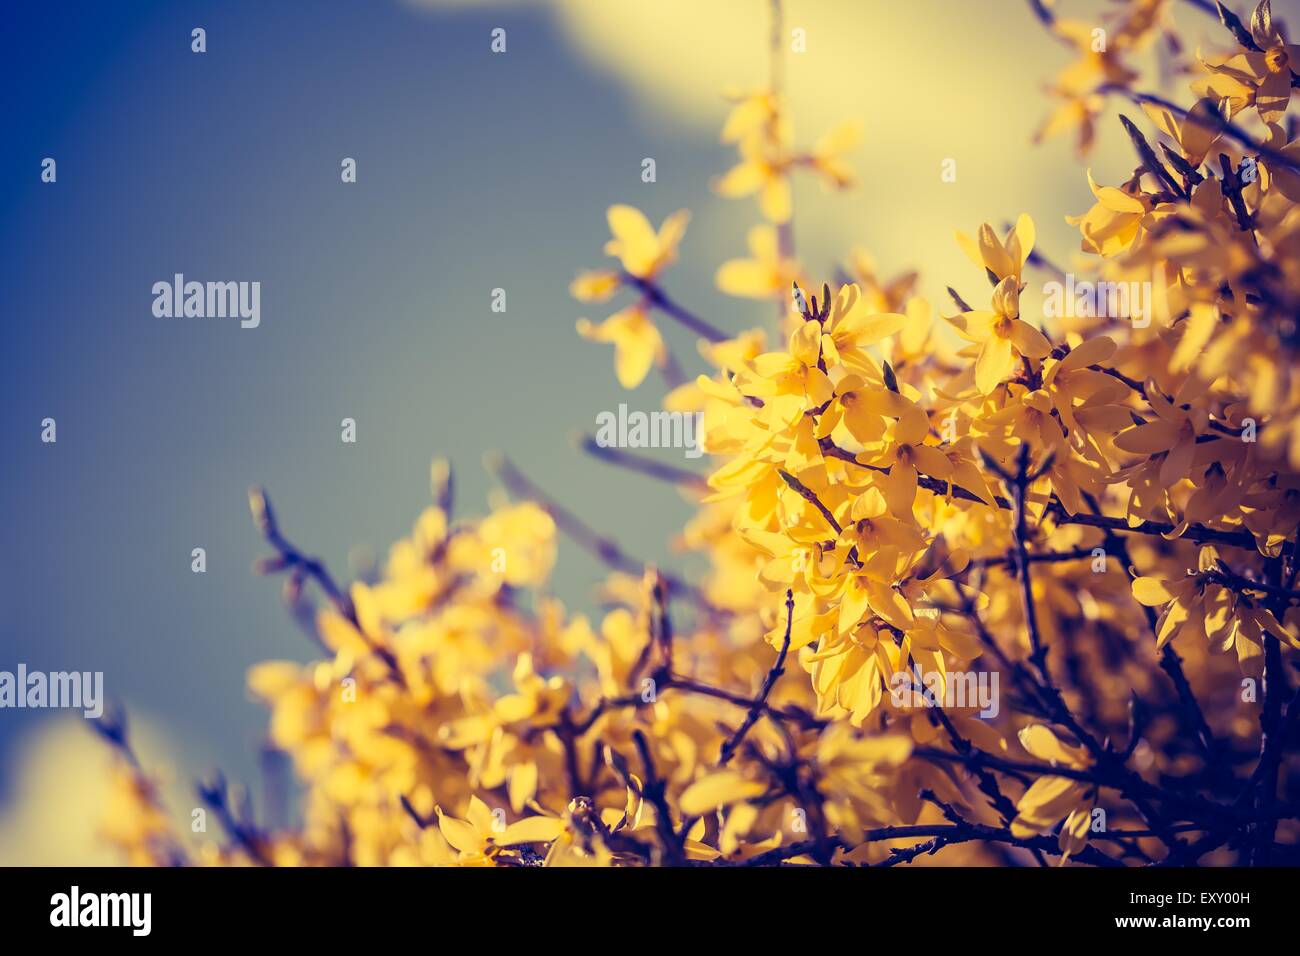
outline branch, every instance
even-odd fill
[[[666,782],[659,778],[651,755],[646,737],[642,730],[636,729],[633,735],[635,744],[643,764],[645,776],[642,791],[645,798],[651,803],[655,810],[655,821],[666,863],[672,866],[680,866],[685,864],[682,838],[674,829],[671,812],[666,799]]]
[[[1122,96],[1139,105],[1146,104],[1155,105],[1171,111],[1181,118],[1189,118],[1195,123],[1210,127],[1220,134],[1228,137],[1258,156],[1276,165],[1282,166],[1296,172],[1300,172],[1300,162],[1284,153],[1260,143],[1237,124],[1209,111],[1199,111],[1194,115],[1189,111],[1160,96],[1129,90],[1124,87],[1111,84],[1105,84],[1097,88],[1098,93]]]
[[[631,574],[643,574],[647,564],[626,554],[616,542],[597,533],[573,513],[558,503],[518,470],[507,457],[493,454],[487,462],[488,467],[515,496],[531,500],[548,513],[564,533],[598,559],[613,568]],[[689,600],[710,614],[720,617],[730,616],[730,611],[712,604],[700,589],[670,572],[659,571],[672,592]]]
[[[758,703],[753,699],[705,684],[688,677],[670,674],[666,679],[666,687],[713,698],[725,701],[739,707],[752,708]],[[827,723],[816,718],[799,708],[776,708],[763,702],[760,707],[764,715],[776,720],[789,722],[806,729],[823,729]]]
[[[794,603],[793,590],[787,589],[786,596],[787,619],[783,643],[775,663],[768,673],[760,691],[739,728],[722,746],[719,759],[719,765],[724,766],[729,762],[746,735],[764,712],[766,707],[766,702],[777,680],[784,673],[784,665],[791,643]]]
[[[778,474],[786,484],[817,509],[834,532],[839,535],[843,530],[840,524],[831,512],[820,500],[814,492],[792,475],[783,470],[779,470]]]
[[[263,489],[255,486],[249,489],[249,503],[254,523],[265,539],[277,552],[277,557],[260,561],[254,567],[259,574],[270,574],[289,569],[296,577],[305,576],[315,581],[339,613],[351,623],[359,637],[386,666],[394,680],[400,685],[405,686],[405,680],[396,657],[389,649],[379,644],[362,628],[351,600],[334,581],[324,563],[318,558],[307,556],[284,537],[279,528],[269,497]]]
[[[1214,582],[1237,592],[1251,591],[1267,595],[1283,603],[1293,601],[1300,602],[1300,592],[1274,584],[1254,580],[1231,570],[1220,562],[1219,566],[1203,576]],[[1285,607],[1280,607],[1281,613],[1275,614],[1280,621],[1285,611]]]
[[[647,457],[631,453],[619,448],[600,445],[592,435],[580,434],[576,438],[577,446],[594,457],[623,468],[667,482],[702,491],[708,489],[707,477],[689,470],[660,462]]]
[[[1174,530],[1174,525],[1148,520],[1144,520],[1132,525],[1127,519],[1091,514],[1072,514],[1054,496],[1048,503],[1044,515],[1051,515],[1058,525],[1079,525],[1132,534],[1141,534],[1165,537]],[[1252,551],[1257,551],[1256,539],[1248,530],[1239,532],[1222,530],[1201,525],[1188,525],[1180,538],[1196,543],[1215,543]],[[985,500],[962,486],[924,474],[918,474],[918,486],[936,494],[987,505]],[[845,461],[862,468],[888,474],[891,468],[868,465],[858,461],[854,453],[835,445],[826,438],[821,445],[824,455]],[[995,494],[994,505],[1005,510],[1014,510],[1014,504],[1007,498]]]
[[[1197,7],[1212,14],[1216,14],[1225,28],[1229,30],[1240,45],[1251,52],[1262,52],[1250,32],[1238,17],[1221,2],[1217,0],[1211,5],[1207,0],[1192,0]]]
[[[957,843],[980,841],[1002,843],[1021,848],[1039,851],[1058,856],[1063,855],[1056,838],[1041,836],[1018,838],[1010,830],[973,823],[957,824],[943,824],[882,827],[864,831],[862,844],[917,837],[927,837],[931,840],[912,847],[893,850],[895,857],[881,865],[886,866],[894,865]],[[766,866],[811,853],[816,849],[815,841],[808,840],[776,848],[743,861],[741,866]],[[1102,867],[1118,867],[1124,864],[1091,847],[1087,847],[1074,858]],[[838,838],[832,838],[840,848],[853,849]]]
[[[1052,515],[1058,524],[1072,524],[1098,528],[1122,533],[1151,535],[1165,537],[1174,530],[1174,525],[1148,520],[1144,520],[1132,525],[1127,519],[1080,513],[1071,515],[1058,500],[1054,498],[1049,504],[1046,512]],[[1221,530],[1200,525],[1188,525],[1181,538],[1195,543],[1216,543],[1252,551],[1257,551],[1256,538],[1248,531],[1237,532]]]
[[[668,297],[666,293],[656,284],[643,278],[624,273],[621,279],[626,283],[640,290],[648,303],[705,339],[715,343],[727,340],[730,336],[682,307]]]
[[[249,504],[255,525],[269,544],[277,551],[277,559],[259,562],[255,569],[262,574],[270,574],[283,570],[294,569],[315,581],[340,614],[357,626],[357,618],[351,600],[336,584],[322,561],[318,558],[307,556],[287,540],[281,533],[268,495],[259,487],[255,486],[249,489]]]
[[[991,806],[999,815],[1008,827],[1017,815],[1016,807],[1003,793],[994,775],[976,761],[967,765],[979,780],[979,788],[987,797]],[[939,701],[931,697],[930,716],[944,728],[955,751],[965,757],[978,752],[972,743],[961,735],[943,709]],[[951,809],[940,803],[931,791],[922,791],[921,796],[938,806],[951,819],[958,822],[955,813]],[[1040,866],[1047,866],[1046,861],[1041,852],[1036,849],[1031,853]]]
[[[1180,659],[1171,643],[1165,645],[1161,653],[1160,666],[1169,677],[1175,688],[1187,723],[1195,732],[1208,767],[1215,768],[1222,774],[1223,770],[1220,747],[1184,672]],[[1126,541],[1110,530],[1106,530],[1103,540],[1103,548],[1114,552],[1121,565],[1127,571],[1133,566]],[[1133,599],[1140,608],[1153,638],[1157,637],[1158,621],[1154,609]],[[1099,504],[1090,494],[1086,499],[1093,511],[1099,511]]]
[[[1282,699],[1287,687],[1280,642],[1274,635],[1265,633],[1264,638],[1264,662],[1263,681],[1264,703],[1260,719],[1261,730],[1258,772],[1260,790],[1255,806],[1262,818],[1259,823],[1253,861],[1255,865],[1269,865],[1277,825],[1271,816],[1276,804],[1282,752],[1289,727],[1294,720],[1294,713],[1289,712],[1284,723]],[[1283,579],[1284,569],[1282,559],[1269,559],[1269,573],[1280,583]],[[1278,620],[1282,618],[1283,599],[1274,599],[1272,609]]]
[[[197,786],[197,794],[213,811],[232,840],[247,852],[251,859],[262,866],[272,866],[273,862],[266,853],[264,837],[254,828],[240,822],[235,816],[229,803],[228,790],[224,777],[218,772],[210,783],[199,782]]]

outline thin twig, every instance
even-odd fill
[[[747,713],[744,720],[731,737],[726,740],[722,746],[719,759],[719,766],[725,766],[729,762],[748,732],[765,711],[767,700],[777,680],[784,673],[784,664],[790,647],[791,641],[794,607],[793,590],[787,589],[785,605],[787,610],[787,619],[783,642],[775,663],[766,676],[761,689]]]
[[[533,501],[551,516],[561,530],[587,551],[609,566],[629,574],[642,574],[647,564],[626,554],[616,542],[599,534],[572,512],[560,504],[529,479],[505,456],[492,456],[487,465],[514,495]],[[712,604],[699,588],[670,572],[660,571],[672,593],[686,598],[709,613],[719,617],[729,616],[731,612]]]
[[[405,679],[395,655],[372,638],[361,625],[350,597],[336,584],[322,560],[307,555],[286,539],[280,530],[269,497],[263,489],[254,486],[249,492],[250,509],[256,526],[266,540],[277,552],[276,557],[259,561],[254,567],[259,573],[268,574],[287,570],[296,575],[303,575],[315,581],[338,612],[350,622],[361,639],[384,664],[395,681],[400,685],[405,685]]]
[[[615,465],[653,478],[696,490],[708,490],[708,485],[706,477],[695,472],[629,452],[617,447],[601,445],[592,435],[580,434],[576,440],[577,446],[594,457]]]
[[[626,273],[622,276],[624,282],[640,290],[648,303],[703,338],[715,343],[727,340],[730,336],[675,302],[654,282]]]

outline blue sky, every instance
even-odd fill
[[[486,450],[504,449],[536,479],[650,560],[667,558],[666,538],[688,512],[671,490],[580,457],[568,436],[623,400],[653,409],[663,389],[653,379],[630,397],[616,386],[608,349],[578,340],[567,285],[578,267],[600,264],[606,205],[636,201],[655,217],[702,200],[726,152],[710,141],[638,124],[623,92],[567,51],[545,10],[511,10],[509,55],[490,55],[487,36],[501,15],[464,10],[434,16],[398,4],[318,2],[309,7],[236,1],[228,4],[25,5],[4,33],[6,135],[0,154],[0,254],[5,264],[4,374],[0,377],[6,546],[0,553],[0,666],[104,671],[107,691],[184,743],[185,771],[215,764],[247,778],[265,714],[244,692],[246,667],[267,657],[310,659],[311,647],[282,610],[277,582],[253,577],[249,564],[264,551],[247,515],[246,487],[268,487],[287,533],[343,574],[354,545],[382,553],[428,502],[428,464],[438,454],[455,463],[464,512],[482,512],[489,484],[480,463]],[[261,281],[262,326],[242,331],[234,321],[154,318],[151,286],[180,272],[197,279]],[[582,608],[599,568],[566,542],[555,575],[555,591]],[[0,755],[37,717],[0,712]],[[708,289],[710,267],[679,273],[684,296]],[[653,152],[662,173],[653,188],[640,182],[640,158]],[[339,442],[341,418],[357,419],[358,445]],[[190,53],[190,29],[205,26],[209,52]],[[358,183],[340,183],[342,157],[358,159]],[[40,421],[57,419],[58,444],[39,443]],[[39,182],[40,161],[57,158],[58,183]],[[190,573],[191,548],[207,549],[207,574]],[[507,314],[489,311],[490,290],[507,289]]]

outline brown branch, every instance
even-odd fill
[[[932,838],[929,842],[894,851],[903,854],[903,859],[895,858],[882,864],[887,867],[959,843],[977,841],[994,842],[1060,856],[1062,852],[1055,838],[1043,836],[1023,838],[1014,836],[1009,829],[973,823],[893,826],[871,829],[864,832],[862,844],[917,837]],[[812,854],[816,849],[816,841],[809,840],[782,846],[750,858],[737,865],[758,867],[778,864],[794,857]],[[1092,847],[1086,847],[1074,857],[1082,862],[1104,867],[1124,866],[1121,862]],[[837,838],[832,838],[840,848],[852,848]]]
[[[626,554],[616,542],[597,533],[571,511],[558,503],[517,469],[507,457],[494,455],[488,461],[489,470],[493,471],[512,494],[533,501],[551,516],[561,531],[602,562],[617,570],[632,574],[643,574],[647,564]],[[730,616],[730,611],[712,604],[700,589],[671,572],[660,571],[671,592],[687,599],[710,614],[720,617]]]
[[[196,789],[199,797],[214,813],[233,842],[244,850],[254,862],[262,866],[272,866],[273,862],[267,853],[266,840],[252,825],[241,822],[235,815],[229,801],[229,793],[224,776],[217,772],[209,783],[199,782]]]
[[[405,680],[395,654],[377,642],[362,628],[351,600],[334,581],[323,561],[305,554],[286,539],[280,530],[269,497],[263,489],[255,486],[249,489],[249,504],[255,525],[266,540],[277,552],[276,557],[258,562],[254,567],[258,573],[269,574],[287,570],[296,575],[303,575],[315,581],[339,613],[351,623],[359,637],[384,664],[395,681],[405,687]]]
[[[666,865],[680,866],[685,864],[682,836],[675,831],[669,806],[666,797],[666,782],[659,777],[644,733],[638,728],[632,735],[644,769],[643,795],[655,809],[655,822]]]
[[[1083,513],[1072,514],[1054,496],[1048,503],[1044,515],[1050,515],[1059,525],[1080,525],[1129,534],[1140,534],[1165,537],[1174,530],[1174,525],[1148,520],[1130,526],[1128,519]],[[1253,551],[1257,550],[1255,537],[1248,531],[1235,532],[1198,525],[1189,525],[1183,530],[1182,539],[1197,543],[1214,543]],[[923,474],[918,475],[918,486],[936,494],[987,505],[986,501],[964,487]],[[821,443],[824,455],[842,460],[866,469],[888,474],[890,468],[869,465],[859,462],[856,455],[825,440]],[[1012,501],[1000,495],[993,495],[994,505],[1005,510],[1015,510]]]
[[[668,675],[666,687],[722,700],[742,708],[752,708],[757,703],[753,699],[679,675]],[[799,708],[777,708],[765,703],[761,705],[762,714],[776,720],[789,722],[806,729],[820,729],[826,727],[826,722],[818,719]]]
[[[1068,551],[1029,553],[1024,557],[1032,564],[1047,563],[1062,563],[1075,560],[1090,559],[1094,557],[1094,548],[1077,548]],[[971,568],[982,567],[987,568],[1005,566],[1015,566],[1018,558],[1014,555],[977,560],[970,565]]]
[[[786,484],[807,501],[814,506],[838,536],[843,529],[835,517],[821,501],[814,492],[792,475],[783,470],[779,470],[778,474]]]
[[[640,290],[648,303],[703,338],[715,343],[727,340],[729,335],[684,308],[668,297],[666,293],[654,282],[626,273],[622,276],[623,282]]]
[[[784,665],[791,643],[794,603],[793,591],[787,588],[785,605],[787,610],[787,619],[783,642],[775,663],[769,671],[758,694],[743,721],[732,736],[726,740],[722,746],[719,759],[719,766],[725,766],[729,762],[748,732],[765,711],[767,700],[777,680],[784,673]]]
[[[978,750],[966,756],[931,747],[918,747],[913,752],[919,758],[966,764],[978,763],[1003,773],[1063,777],[1099,787],[1115,790],[1127,799],[1157,800],[1177,808],[1186,819],[1201,822],[1213,819],[1219,825],[1238,826],[1245,821],[1232,808],[1189,794],[1182,794],[1166,788],[1157,787],[1115,764],[1099,765],[1083,770],[1063,765],[1052,765],[997,757]],[[1167,835],[1173,831],[1167,825],[1152,828]]]
[[[1221,772],[1226,772],[1220,759],[1221,747],[1211,728],[1183,670],[1181,660],[1171,644],[1166,644],[1161,653],[1160,666],[1173,683],[1187,724],[1195,733],[1208,767]],[[1103,540],[1103,548],[1113,552],[1126,572],[1133,566],[1126,542],[1111,530],[1106,530]],[[1135,604],[1140,607],[1153,639],[1158,635],[1157,617],[1154,609],[1133,599]],[[1099,512],[1100,506],[1093,496],[1087,494],[1086,499],[1093,512]]]
[[[1026,516],[1027,496],[1030,479],[1028,470],[1029,460],[1029,443],[1022,443],[1020,447],[1016,477],[1008,483],[1012,494],[1014,516],[1013,531],[1013,553],[1017,575],[1021,586],[1023,611],[1030,641],[1031,650],[1030,659],[1038,671],[1043,684],[1050,686],[1052,682],[1047,665],[1047,649],[1042,640],[1032,588],[1027,543],[1027,527]]]
[[[1017,815],[1016,807],[1003,793],[995,776],[978,762],[967,764],[978,780],[978,787],[987,797],[990,805],[999,815],[1008,827]],[[927,693],[930,704],[929,714],[932,720],[941,724],[956,752],[968,757],[978,751],[970,741],[963,737],[944,711],[939,701]],[[940,807],[950,819],[959,822],[954,811],[939,802],[932,792],[923,790],[921,796]],[[1039,850],[1032,850],[1032,854],[1039,866],[1046,866],[1047,862]],[[919,669],[909,658],[909,664],[916,669],[918,681],[920,678]]]
[[[1264,637],[1263,706],[1260,717],[1259,790],[1256,807],[1262,818],[1258,824],[1253,861],[1256,866],[1269,864],[1277,826],[1272,816],[1277,800],[1281,758],[1289,725],[1294,719],[1294,714],[1288,714],[1288,721],[1283,721],[1283,696],[1288,691],[1280,642],[1274,635],[1265,633]],[[1278,584],[1273,585],[1277,591],[1285,593],[1281,585],[1285,571],[1282,558],[1271,558],[1268,563],[1268,571]],[[1286,599],[1275,595],[1270,609],[1279,620],[1283,617]]]
[[[1234,122],[1207,110],[1198,110],[1195,114],[1160,96],[1130,90],[1124,87],[1108,83],[1097,88],[1098,93],[1125,97],[1138,105],[1149,104],[1169,110],[1181,118],[1190,119],[1195,123],[1206,126],[1244,146],[1253,153],[1276,165],[1284,167],[1294,172],[1300,172],[1300,162],[1280,151],[1262,144]]]
[[[702,491],[708,489],[707,477],[692,471],[668,464],[615,447],[601,445],[592,435],[580,434],[576,438],[577,446],[592,456],[620,467],[663,481]]]
[[[268,495],[259,487],[253,486],[249,491],[249,504],[255,525],[264,538],[277,552],[277,558],[257,563],[256,569],[259,573],[268,574],[283,570],[296,569],[315,581],[339,613],[355,625],[357,621],[356,612],[349,597],[338,587],[323,562],[318,558],[308,556],[289,542],[281,533]]]
[[[1275,610],[1275,615],[1280,621],[1285,612],[1285,604],[1292,601],[1300,602],[1300,591],[1265,582],[1254,580],[1231,570],[1221,563],[1217,568],[1205,574],[1204,578],[1237,592],[1252,591],[1272,597],[1279,606]],[[1276,613],[1278,609],[1282,613]]]

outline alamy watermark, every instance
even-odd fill
[[[1100,281],[1077,280],[1073,273],[1065,273],[1062,281],[1052,280],[1043,285],[1043,315],[1048,318],[1070,317],[1128,319],[1134,328],[1145,328],[1150,325],[1156,307],[1168,312],[1165,297],[1165,279],[1163,265],[1157,265],[1153,281]]]
[[[85,718],[96,719],[103,714],[103,672],[53,672],[29,671],[25,663],[18,663],[16,672],[0,671],[0,708],[18,708],[82,709]]]
[[[153,316],[161,318],[239,318],[241,328],[257,328],[260,323],[260,281],[246,281],[208,282],[186,281],[184,275],[177,273],[171,282],[165,280],[154,283],[152,287],[154,297]]]
[[[68,893],[56,893],[51,898],[50,925],[54,927],[129,927],[135,937],[148,936],[151,931],[151,892],[98,893],[83,892],[74,884]]]
[[[682,448],[687,459],[698,459],[704,452],[703,412],[629,411],[627,404],[619,404],[617,412],[603,411],[596,416],[597,431],[595,437],[596,444],[601,447],[636,448]]]
[[[891,676],[889,683],[891,702],[900,709],[937,707],[952,708],[979,708],[979,716],[988,719],[995,718],[1000,711],[999,693],[1000,676],[998,671],[982,671],[920,672],[898,671]]]

